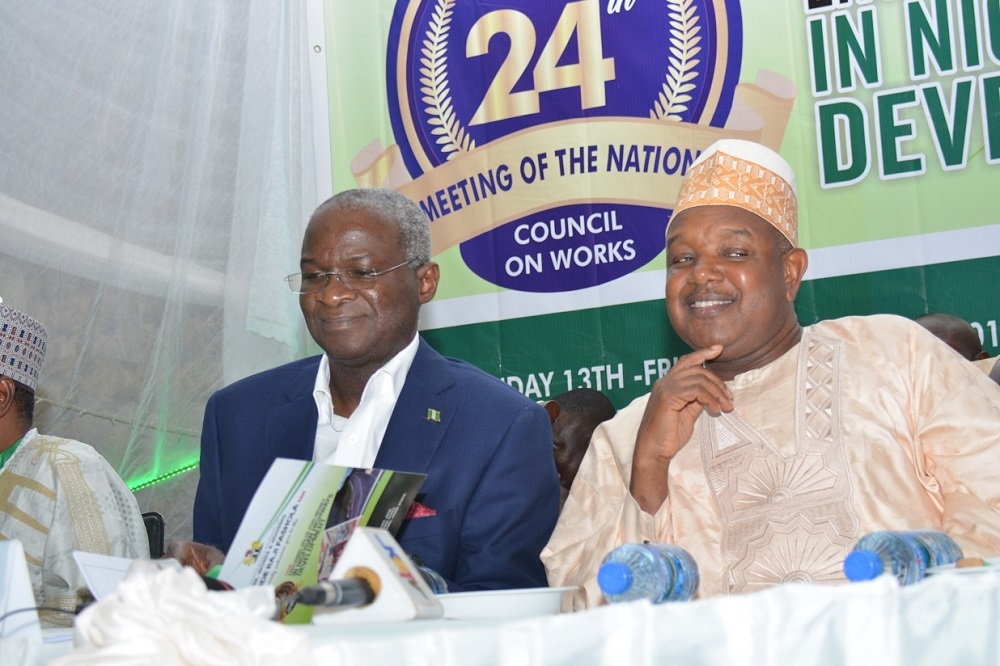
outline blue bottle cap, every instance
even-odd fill
[[[625,564],[618,562],[607,562],[600,567],[597,577],[599,587],[603,593],[615,595],[620,594],[628,590],[631,586],[633,582],[633,574],[631,569]]]
[[[877,553],[867,550],[854,550],[845,559],[843,567],[845,575],[850,581],[855,582],[870,580],[876,578],[884,572],[884,563]]]

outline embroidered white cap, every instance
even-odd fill
[[[754,213],[771,224],[789,240],[793,246],[797,246],[797,203],[795,177],[790,165],[777,153],[761,144],[739,139],[725,139],[716,142],[702,152],[687,171],[672,216],[676,217],[681,211],[700,206],[713,205],[727,205],[742,208]]]
[[[0,374],[12,379],[34,393],[37,383],[40,370],[45,358],[47,335],[45,328],[35,319],[29,315],[6,304],[0,299]]]

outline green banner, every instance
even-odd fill
[[[474,363],[538,401],[573,388],[587,387],[602,390],[621,406],[649,391],[653,382],[690,349],[677,337],[670,326],[662,300],[556,314],[508,319],[490,324],[471,325],[424,331],[423,336],[436,348]],[[914,318],[926,311],[951,312],[973,323],[984,339],[984,349],[992,355],[1000,354],[998,335],[1000,307],[995,297],[1000,265],[1000,257],[815,280],[804,283],[795,306],[803,325],[840,316],[891,313]]]

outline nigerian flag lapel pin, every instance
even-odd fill
[[[438,410],[432,408],[428,408],[426,418],[428,421],[439,422],[441,421],[441,412]]]

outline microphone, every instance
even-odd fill
[[[303,588],[296,593],[295,602],[306,605],[341,608],[354,608],[368,605],[375,600],[377,593],[367,579],[356,577],[351,577],[342,579],[320,581],[316,584]],[[378,581],[376,576],[376,586]]]

